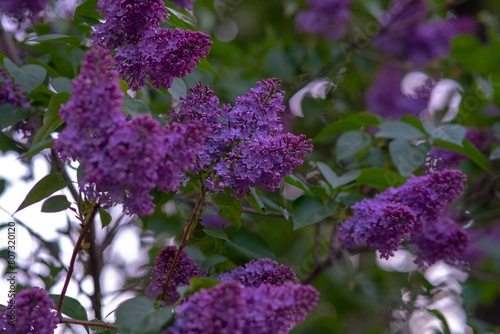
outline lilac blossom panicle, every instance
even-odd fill
[[[295,282],[297,279],[296,275],[291,268],[284,265],[278,265],[278,263],[268,258],[263,258],[258,260],[253,260],[243,266],[237,267],[228,272],[219,275],[219,280],[224,281],[236,281],[244,285],[244,286],[257,288],[264,283],[274,286],[278,286],[282,285],[287,281]]]
[[[320,294],[311,285],[304,285],[287,282],[280,286],[274,286],[267,284],[263,284],[256,288],[244,286],[236,282],[231,282],[224,282],[210,289],[203,289],[191,296],[181,305],[175,309],[176,317],[173,326],[167,329],[163,334],[217,334],[221,333],[242,334],[283,334],[288,333],[291,327],[295,324],[303,321],[307,315],[316,305]]]
[[[185,31],[178,29],[172,30],[160,28],[160,24],[168,19],[169,15],[163,1],[159,0],[147,0],[139,2],[131,0],[99,0],[97,10],[102,14],[106,21],[95,26],[95,31],[91,35],[94,39],[94,45],[115,53],[116,66],[121,76],[130,86],[134,90],[138,90],[146,84],[146,80],[150,79],[154,88],[170,88],[174,78],[180,78],[193,71],[194,67],[199,64],[199,58],[204,59],[208,53],[210,44],[209,36],[201,32]]]
[[[8,74],[0,66],[0,79],[1,83],[0,88],[0,105],[4,104],[9,103],[18,108],[25,107],[23,108],[28,108],[29,104],[27,100],[27,94],[18,84],[14,84],[12,80]]]
[[[398,250],[400,242],[409,235],[415,224],[416,218],[412,211],[407,206],[398,203],[382,202],[373,199],[365,200],[357,203],[351,207],[354,211],[354,215],[346,220],[339,229],[339,237],[347,248],[352,248],[360,246],[362,242],[366,243],[366,247],[372,247],[376,249],[380,252],[380,257],[386,259],[394,255],[394,251]]]
[[[345,26],[351,17],[349,6],[352,0],[308,0],[309,9],[298,12],[295,21],[297,31],[312,34],[317,34],[322,36],[331,41],[336,41],[342,38],[345,33]]]
[[[467,177],[457,170],[435,171],[428,175],[410,178],[406,183],[397,188],[390,187],[373,199],[364,200],[352,206],[354,215],[346,220],[339,228],[339,237],[346,249],[357,247],[364,243],[368,247],[372,247],[379,250],[381,258],[390,258],[398,248],[401,241],[405,240],[409,242],[411,249],[415,250],[417,257],[415,261],[419,266],[431,265],[439,260],[443,260],[451,262],[458,259],[466,250],[468,243],[468,236],[459,225],[445,215],[445,209],[447,205],[455,200],[464,190],[463,184]]]
[[[257,83],[257,87],[252,89],[243,96],[237,98],[234,107],[225,104],[220,109],[218,99],[209,88],[200,83],[181,101],[179,112],[172,111],[168,114],[172,119],[187,123],[197,120],[211,133],[205,141],[205,150],[200,155],[196,167],[192,172],[196,173],[200,171],[213,171],[212,175],[206,179],[206,185],[209,190],[216,193],[223,193],[225,187],[233,190],[232,195],[239,198],[249,193],[249,187],[263,187],[272,192],[279,187],[285,176],[291,173],[293,169],[304,162],[299,158],[312,151],[311,140],[306,140],[304,135],[297,136],[284,132],[278,112],[283,112],[285,108],[282,104],[284,91],[277,90],[281,81],[274,79],[269,79]]]
[[[401,57],[411,61],[417,66],[426,66],[430,61],[444,57],[449,53],[451,40],[456,36],[462,34],[472,34],[476,32],[477,28],[477,24],[473,18],[466,17],[442,20],[437,22],[427,23],[426,18],[427,8],[424,0],[397,0],[389,11],[384,14],[381,19],[384,32],[374,38],[373,43],[377,48],[395,57]]]
[[[194,165],[198,153],[202,148],[202,143],[205,133],[196,122],[186,125],[178,124],[163,126],[148,114],[129,119],[121,109],[123,94],[120,89],[117,71],[111,69],[114,60],[108,55],[104,55],[94,49],[87,52],[82,67],[80,75],[72,81],[74,93],[66,104],[60,107],[60,116],[66,122],[66,126],[57,139],[54,146],[64,160],[70,159],[77,160],[83,165],[83,177],[79,180],[90,200],[96,200],[103,204],[123,204],[127,214],[151,215],[155,207],[150,191],[156,188],[166,192],[179,189],[182,182],[186,181],[185,173]]]
[[[190,278],[200,276],[200,270],[196,266],[195,260],[189,258],[187,252],[182,251],[178,262],[173,272],[169,287],[167,291],[167,295],[170,299],[162,304],[162,307],[172,305],[180,298],[180,296],[176,289],[179,286],[188,286]],[[178,248],[175,246],[167,246],[161,250],[155,261],[155,265],[151,270],[151,281],[149,286],[146,291],[147,296],[152,300],[156,300],[161,294],[163,290],[163,284],[166,280],[173,261]]]
[[[42,334],[53,334],[59,322],[59,318],[56,316],[55,305],[54,301],[49,297],[46,291],[37,287],[32,288],[19,291],[14,298],[10,299],[4,312],[0,314],[0,333],[17,334],[33,333]],[[9,305],[15,306],[15,324],[12,324],[12,320],[9,315]]]

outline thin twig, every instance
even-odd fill
[[[196,221],[197,222],[198,211],[202,204],[207,190],[206,186],[202,188],[200,195],[194,207],[185,230],[180,244],[168,273],[167,278],[164,283],[162,293],[159,300],[164,300],[173,275],[174,270],[177,264],[181,254],[182,250],[184,249],[188,242],[189,237],[193,228],[193,223]]]
[[[95,319],[102,320],[102,297],[100,281],[100,276],[104,265],[102,255],[102,250],[96,238],[95,228],[95,222],[91,221],[88,235],[89,249],[89,257],[88,262],[89,268],[89,272],[93,279],[94,287],[94,292],[91,298],[92,304],[95,314]]]
[[[96,321],[86,321],[73,319],[65,318],[60,318],[60,323],[76,324],[81,325],[109,328],[113,329],[117,329],[118,328],[116,325],[108,323]]]
[[[3,26],[0,21],[0,46],[3,46],[3,50],[6,56],[12,60],[15,64],[20,65],[21,61],[19,57],[16,49],[13,43],[13,41],[11,35],[6,31],[5,30]],[[1,12],[0,15],[1,17]]]
[[[88,232],[93,221],[98,211],[99,205],[97,204],[93,204],[92,210],[90,214],[86,217],[82,223],[82,229],[79,237],[75,245],[70,263],[63,288],[59,300],[57,310],[57,316],[61,319],[62,308],[64,297],[66,293],[74,268],[75,261],[85,236]]]

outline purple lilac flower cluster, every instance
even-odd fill
[[[238,198],[248,194],[250,187],[265,187],[268,191],[273,191],[278,188],[286,175],[290,174],[295,167],[304,163],[300,158],[313,150],[310,140],[306,140],[304,135],[297,136],[284,132],[278,112],[283,112],[285,108],[282,104],[284,92],[278,90],[280,81],[276,79],[269,79],[257,83],[257,87],[252,89],[243,96],[237,98],[235,106],[225,105],[219,108],[219,100],[208,87],[199,83],[183,100],[180,104],[180,111],[170,111],[170,117],[185,123],[200,121],[211,133],[205,141],[205,150],[200,154],[198,162],[194,172],[209,171],[210,175],[206,180],[206,185],[211,192],[222,193],[225,186],[233,191],[232,195]]]
[[[59,322],[59,318],[56,316],[56,312],[52,310],[56,307],[54,301],[50,298],[45,290],[36,287],[19,291],[14,298],[10,299],[4,312],[0,313],[0,333],[24,333],[53,334]],[[15,319],[13,322],[10,317],[9,306],[15,307]]]
[[[219,275],[219,280],[224,281],[236,281],[248,287],[257,287],[264,283],[276,286],[284,285],[284,282],[289,281],[295,282],[297,278],[293,270],[285,265],[278,265],[278,263],[268,258],[263,258],[256,261],[254,259],[243,267],[237,267],[228,272]]]
[[[477,28],[477,25],[474,19],[466,17],[453,19],[448,19],[430,23],[426,23],[426,18],[427,8],[424,0],[398,0],[382,17],[382,27],[384,32],[378,36],[373,41],[374,45],[379,49],[393,56],[403,58],[409,60],[417,66],[424,66],[433,59],[437,59],[442,57],[449,53],[450,43],[453,38],[460,34],[474,34]]]
[[[156,300],[162,293],[164,284],[178,248],[175,246],[167,246],[161,250],[155,261],[155,265],[151,270],[151,281],[149,286],[146,291],[147,296],[152,300]],[[190,278],[200,276],[200,271],[196,266],[195,260],[189,258],[187,252],[182,251],[179,259],[172,276],[169,287],[167,291],[167,295],[170,299],[161,305],[164,306],[173,305],[180,297],[180,296],[176,289],[179,286],[188,286]]]
[[[8,74],[0,66],[0,77],[1,81],[0,90],[0,105],[7,103],[9,103],[18,108],[25,107],[25,108],[29,107],[29,102],[28,104],[26,92],[17,84],[14,84],[12,80]]]
[[[161,29],[159,25],[169,18],[164,2],[160,0],[147,0],[138,2],[134,0],[121,0],[117,1],[99,0],[96,10],[102,14],[106,21],[95,26],[95,31],[92,35],[96,48],[104,48],[115,53],[116,65],[123,79],[128,82],[132,90],[138,90],[146,84],[146,79],[150,79],[154,88],[164,87],[170,88],[174,78],[182,77],[193,71],[193,67],[199,64],[199,58],[204,59],[208,53],[210,44],[209,36],[203,33],[190,31]]]
[[[2,0],[0,3],[0,10],[5,13],[14,17],[20,20],[24,20],[28,18],[35,19],[38,15],[45,7],[50,0]]]
[[[119,86],[118,73],[110,68],[114,63],[112,58],[93,49],[87,52],[82,67],[80,75],[72,83],[74,93],[66,105],[61,106],[60,115],[67,125],[56,141],[54,147],[64,160],[70,159],[77,160],[83,165],[83,176],[80,181],[87,196],[92,200],[97,200],[102,204],[123,204],[128,214],[151,215],[155,207],[150,191],[156,188],[166,192],[179,189],[180,185],[185,179],[185,172],[194,165],[198,153],[201,149],[205,133],[197,123],[168,125],[163,126],[149,115],[144,115],[131,119],[120,110],[123,96]]]
[[[381,258],[389,258],[398,247],[402,240],[407,239],[415,250],[417,257],[415,262],[421,266],[430,265],[440,260],[454,261],[466,250],[468,242],[467,235],[458,224],[446,216],[444,211],[446,206],[457,198],[464,189],[463,183],[467,178],[458,170],[446,170],[419,177],[410,178],[405,184],[397,188],[389,188],[385,191],[371,200],[364,200],[352,206],[355,214],[346,220],[339,229],[339,237],[345,247],[350,248],[360,246],[363,242],[368,247],[373,247],[379,249]]]
[[[370,111],[380,116],[394,119],[398,119],[407,114],[413,115],[419,117],[422,112],[426,109],[433,86],[431,82],[420,89],[414,98],[403,94],[400,86],[405,74],[405,72],[389,64],[385,64],[377,74],[365,95],[366,105]]]
[[[295,19],[295,24],[298,31],[311,34],[317,34],[331,41],[335,41],[341,39],[345,33],[345,24],[351,17],[349,6],[352,0],[308,0],[309,9],[301,11],[298,13]]]

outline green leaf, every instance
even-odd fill
[[[412,140],[425,138],[425,134],[418,129],[411,125],[405,122],[399,121],[387,121],[380,124],[380,131],[374,136],[377,138],[385,138],[407,140]]]
[[[334,134],[345,131],[350,130],[359,130],[363,127],[366,127],[376,125],[380,123],[379,119],[371,113],[359,113],[347,117],[335,122],[328,125],[319,132],[314,139],[315,142],[322,140]]]
[[[384,190],[390,187],[398,187],[406,182],[406,178],[402,177],[400,174],[390,170],[379,168],[366,168],[360,170],[361,174],[357,179],[356,183],[363,185],[367,185],[380,190]]]
[[[370,143],[364,136],[363,134],[357,131],[348,131],[341,134],[337,141],[336,146],[336,151],[337,159],[343,160],[351,157],[355,155],[362,150],[367,147]]]
[[[39,65],[29,64],[25,65],[20,68],[13,63],[9,58],[5,57],[4,62],[5,67],[10,74],[19,85],[23,89],[29,94],[33,90],[39,86],[45,79],[47,73],[46,69]]]
[[[72,45],[76,47],[80,45],[82,41],[82,39],[78,37],[74,36],[70,36],[61,34],[49,34],[45,35],[39,36],[33,39],[32,41],[43,42],[55,42],[66,43]]]
[[[389,149],[391,157],[398,170],[401,175],[406,177],[411,175],[412,173],[424,163],[426,156],[430,149],[430,145],[424,142],[415,147],[411,145],[405,141],[397,139],[389,143]]]
[[[212,278],[192,277],[189,281],[189,287],[186,289],[182,295],[183,297],[187,297],[194,294],[202,289],[209,289],[219,284],[221,281]]]
[[[4,191],[7,183],[5,179],[1,178],[0,181],[0,193],[1,195]]]
[[[180,97],[182,96],[186,96],[187,94],[187,90],[186,86],[184,82],[181,78],[174,78],[173,81],[172,85],[168,90],[169,94],[177,101],[180,102]]]
[[[237,265],[242,265],[252,260],[256,260],[260,258],[268,258],[275,259],[275,255],[265,240],[257,234],[249,232],[245,232],[236,236],[232,241],[227,241],[225,244],[225,251],[226,255],[231,261]]]
[[[59,115],[60,106],[68,101],[71,95],[67,93],[59,93],[54,95],[53,95],[49,103],[48,108],[44,116],[43,123],[42,127],[38,131],[35,135],[33,141],[33,145],[45,139],[60,126],[64,123],[63,122]]]
[[[439,310],[435,309],[428,309],[428,311],[436,316],[441,322],[443,326],[443,334],[451,334],[451,331],[449,327],[446,319],[442,313]]]
[[[67,93],[71,94],[72,92],[72,88],[71,81],[69,78],[65,77],[57,77],[52,79],[51,83],[53,88],[59,93]]]
[[[213,201],[218,204],[220,209],[219,213],[218,213],[220,217],[225,218],[230,222],[231,222],[234,227],[239,228],[241,225],[241,215],[243,211],[239,201],[231,195],[226,193],[227,194],[219,194],[212,196]]]
[[[301,196],[294,201],[292,205],[293,210],[292,215],[293,222],[294,226],[294,230],[316,223],[321,221],[332,214],[338,206],[337,203],[331,202],[325,204],[319,197],[314,196],[306,194],[306,195]]]
[[[123,101],[123,106],[128,113],[133,117],[136,117],[140,115],[147,114],[151,114],[151,111],[149,107],[143,100],[137,99],[127,99]]]
[[[468,157],[481,168],[489,172],[494,173],[494,171],[489,161],[469,140],[465,139],[463,141],[463,148],[458,145],[436,139],[433,144],[438,147],[445,148],[462,154]]]
[[[337,176],[335,172],[331,170],[329,166],[321,162],[317,162],[318,168],[325,178],[326,181],[331,185],[333,189],[335,189],[350,182],[355,180],[361,173],[359,170],[350,171],[344,174],[340,177]]]
[[[112,219],[111,215],[104,209],[102,208],[100,208],[98,209],[101,221],[102,227],[103,228],[107,226],[111,223]]]
[[[462,142],[465,137],[467,129],[463,126],[458,124],[448,124],[438,127],[433,127],[429,122],[424,122],[423,125],[427,133],[434,139],[439,139],[462,147]]]
[[[22,108],[20,109],[9,103],[4,104],[0,105],[0,129],[3,129],[7,127],[15,124],[22,120],[26,119],[30,112],[29,109]]]
[[[17,152],[20,153],[24,152],[24,150],[17,142],[0,131],[0,151],[4,152],[11,151]]]
[[[156,310],[154,306],[154,302],[143,296],[138,296],[122,303],[116,310],[116,323],[120,334],[146,334],[159,333],[164,325],[168,323],[173,314],[172,309],[167,307],[159,310]]]
[[[36,183],[34,187],[30,191],[24,200],[16,211],[17,212],[25,208],[46,198],[51,195],[55,192],[64,188],[69,185],[69,182],[63,180],[61,174],[57,173],[53,173],[46,176]]]
[[[267,214],[267,210],[263,202],[257,193],[255,187],[250,187],[251,195],[244,196],[247,200],[255,210],[261,214]]]
[[[217,229],[211,226],[203,229],[206,235],[219,239],[223,239],[224,240],[229,241],[227,234],[223,230]]]
[[[284,183],[285,182],[298,188],[307,193],[311,192],[310,191],[310,190],[307,184],[306,184],[300,179],[294,175],[293,174],[289,174],[291,175],[287,175],[284,179]]]
[[[220,77],[220,75],[211,65],[206,59],[201,59],[199,58],[200,63],[195,67],[203,71],[214,74]]]
[[[76,7],[75,12],[74,21],[74,25],[80,24],[84,22],[90,25],[94,25],[98,24],[100,19],[104,19],[102,17],[96,10],[98,0],[88,0]]]
[[[31,157],[37,154],[43,150],[47,148],[52,148],[55,141],[51,138],[47,138],[47,139],[34,144],[30,148],[26,153],[21,156],[23,158]]]
[[[68,296],[64,296],[62,311],[62,313],[68,316],[73,319],[88,321],[87,313],[85,309],[78,300]],[[49,297],[54,300],[56,307],[59,301],[60,295],[56,294],[50,294]],[[89,330],[88,326],[84,326],[88,334]]]
[[[48,198],[44,202],[41,209],[42,212],[57,212],[62,211],[68,209],[71,205],[71,203],[66,199],[68,198],[64,195],[59,195]]]
[[[200,264],[200,271],[203,272],[204,272],[214,265],[225,261],[227,260],[227,257],[219,254],[218,254],[205,258]]]
[[[171,11],[169,11],[169,18],[167,22],[168,23],[183,30],[188,30],[188,28],[186,24],[178,17]]]

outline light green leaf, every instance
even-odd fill
[[[313,224],[317,223],[321,221],[332,214],[338,206],[337,203],[331,202],[325,204],[320,198],[315,196],[306,194],[306,195],[301,196],[294,201],[292,207],[293,208],[292,217],[294,226],[294,230]]]
[[[26,118],[30,113],[29,109],[22,108],[20,109],[9,103],[5,103],[0,106],[0,129],[3,129],[9,126],[13,125]]]
[[[417,146],[413,146],[405,141],[397,139],[389,143],[389,149],[391,157],[399,172],[402,176],[406,177],[411,175],[411,173],[421,166],[424,163],[426,156],[430,149],[430,145],[426,143],[422,143]]]
[[[222,281],[216,280],[218,279],[199,277],[192,277],[189,281],[189,287],[187,287],[187,289],[183,291],[182,297],[187,297],[192,295],[196,293],[202,289],[209,289],[219,284]]]
[[[177,101],[180,102],[180,97],[182,96],[186,96],[187,94],[187,88],[184,82],[181,78],[174,78],[173,81],[172,85],[168,90],[169,94]]]
[[[116,310],[116,323],[120,334],[146,334],[159,333],[164,325],[167,324],[170,319],[173,315],[172,308],[163,308],[157,311],[154,306],[154,302],[143,296],[138,296],[122,303]]]
[[[147,114],[151,114],[151,111],[149,107],[143,100],[137,99],[127,99],[123,101],[123,106],[128,113],[133,117],[136,117],[140,115]]]
[[[463,126],[458,124],[448,124],[438,127],[433,126],[427,122],[423,123],[424,128],[429,135],[434,139],[438,139],[463,147],[462,145],[463,140],[465,137],[467,129]]]
[[[39,36],[33,39],[33,41],[42,42],[55,42],[66,43],[75,46],[79,46],[82,42],[81,38],[75,36],[71,36],[60,34],[49,34],[45,35]]]
[[[14,79],[15,82],[19,84],[21,88],[25,90],[29,94],[33,90],[39,86],[45,79],[47,71],[44,67],[38,65],[30,64],[25,65],[20,68],[13,63],[9,58],[5,57],[4,62],[5,67],[9,73]]]
[[[251,195],[244,196],[247,200],[255,210],[261,214],[267,214],[267,210],[263,202],[257,193],[255,187],[250,187]]]
[[[337,159],[343,160],[351,157],[355,155],[362,150],[367,147],[370,143],[363,135],[363,134],[357,131],[348,131],[341,134],[337,141],[336,146],[336,151]]]
[[[62,311],[62,313],[68,316],[73,319],[88,321],[87,313],[85,309],[78,300],[68,296],[64,296]],[[59,301],[60,295],[58,294],[50,294],[49,297],[54,300],[56,307]],[[89,330],[88,326],[84,326],[88,334]]]
[[[25,208],[46,198],[55,192],[69,185],[69,182],[63,180],[62,176],[58,173],[53,173],[46,176],[36,183],[34,187],[30,191],[24,200],[16,211],[17,212]]]
[[[68,101],[71,95],[67,93],[59,93],[52,96],[47,111],[44,116],[43,124],[36,134],[33,140],[33,145],[45,139],[54,131],[63,124],[62,120],[59,116],[59,112],[60,106]]]
[[[294,175],[292,174],[285,176],[284,181],[285,182],[298,188],[307,193],[311,192],[310,191],[309,186],[300,179]]]
[[[360,170],[361,174],[356,180],[356,184],[366,185],[380,190],[384,190],[390,187],[398,187],[406,182],[406,178],[402,177],[399,173],[393,172],[395,171],[379,168],[366,168]]]
[[[211,65],[206,59],[201,59],[199,58],[200,63],[195,67],[203,71],[214,74],[220,77],[220,75]]]
[[[71,81],[69,78],[65,77],[57,77],[53,79],[52,79],[51,83],[53,88],[59,93],[63,93],[63,92],[71,94],[72,92],[72,88]]]
[[[68,209],[71,205],[71,203],[66,199],[68,198],[64,195],[59,195],[48,198],[44,202],[41,209],[42,212],[57,212],[62,211]]]
[[[412,140],[425,138],[425,134],[418,129],[411,125],[405,122],[399,121],[387,121],[380,124],[380,131],[374,137],[381,138],[385,138],[407,140]]]
[[[98,209],[101,221],[102,227],[103,228],[107,226],[111,223],[112,219],[112,217],[105,209],[101,208]]]
[[[206,235],[219,239],[223,239],[224,240],[229,241],[227,234],[222,230],[214,228],[215,227],[210,226],[203,229]]]
[[[22,155],[22,159],[23,158],[31,157],[37,154],[43,150],[47,148],[52,148],[55,141],[51,138],[46,138],[48,139],[39,142],[31,146],[29,150],[26,153]]]

